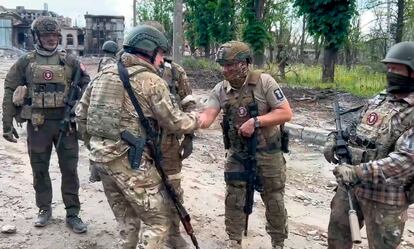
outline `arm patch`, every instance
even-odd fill
[[[283,93],[280,88],[278,88],[274,90],[274,92],[276,99],[280,101],[281,100],[285,98]]]

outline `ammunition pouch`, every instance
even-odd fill
[[[48,83],[42,84],[34,84],[33,88],[32,97],[32,106],[35,108],[61,108],[65,106],[65,95],[66,97],[65,88],[66,86],[62,84]]]
[[[285,153],[289,153],[289,131],[283,129],[281,133],[281,151]]]
[[[131,133],[130,132],[125,130],[121,134],[121,139],[127,143],[130,147],[128,151],[128,159],[130,163],[132,169],[139,169],[144,148],[145,144],[146,144],[146,140],[140,137],[136,137]]]

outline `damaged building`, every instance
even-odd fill
[[[26,9],[22,6],[18,6],[14,9],[10,9],[0,6],[0,49],[9,49],[30,50],[34,49],[33,38],[31,32],[31,24],[38,16],[50,16],[56,18],[61,27],[60,46],[68,52],[78,55],[102,55],[101,48],[104,42],[108,40],[112,40],[116,42],[121,46],[122,45],[125,25],[124,24],[124,16],[94,15],[85,14],[86,24],[86,28],[73,27],[71,18],[61,16],[47,9],[46,3],[43,10],[38,10]]]
[[[102,55],[101,47],[105,41],[111,40],[117,43],[120,48],[123,42],[124,32],[125,27],[124,20],[125,20],[124,16],[98,15],[93,15],[87,14],[84,16],[86,21],[85,34],[85,54],[96,55]]]

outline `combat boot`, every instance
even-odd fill
[[[272,249],[283,249],[284,247],[284,242],[273,242],[272,240]]]
[[[228,240],[227,242],[226,249],[242,249],[241,241],[233,240]]]
[[[187,243],[183,237],[180,232],[180,226],[179,228],[180,223],[179,219],[176,216],[172,218],[174,221],[171,225],[170,229],[167,236],[166,243],[167,248],[178,249],[186,249],[188,248],[188,244]]]
[[[87,230],[87,226],[77,215],[74,215],[66,217],[66,222],[69,227],[73,230],[73,232],[80,234],[81,233],[85,233]]]
[[[50,209],[40,209],[36,219],[34,223],[34,226],[37,227],[42,227],[46,226],[49,222],[50,219],[52,215],[52,210]]]

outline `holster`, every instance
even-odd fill
[[[281,136],[281,148],[282,152],[287,153],[289,153],[289,138],[290,140],[289,135],[290,137],[289,132],[290,131],[288,131],[284,129],[282,129]]]
[[[146,140],[140,137],[136,137],[131,133],[130,132],[125,130],[121,134],[121,139],[127,143],[130,147],[128,151],[128,159],[130,163],[132,169],[139,169],[143,151],[145,146]]]

